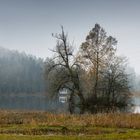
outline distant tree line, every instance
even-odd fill
[[[44,71],[44,63],[42,59],[34,57],[35,56],[28,55],[24,53],[20,53],[16,51],[11,51],[7,49],[1,47],[0,50],[0,94],[1,94],[5,95],[6,93],[10,94],[11,93],[35,93],[44,92],[45,90]]]
[[[75,113],[78,109],[80,113],[88,112],[93,113],[101,112],[122,111],[128,111],[130,108],[132,102],[131,97],[131,88],[129,82],[129,76],[126,71],[127,62],[126,58],[122,57],[116,55],[117,47],[117,41],[113,36],[108,36],[103,28],[99,24],[95,24],[95,26],[89,33],[86,37],[86,39],[81,45],[78,52],[74,52],[73,44],[70,44],[67,33],[66,35],[62,26],[62,33],[53,35],[57,40],[56,47],[52,50],[54,53],[54,57],[47,60],[46,63],[46,76],[49,81],[48,85],[49,89],[49,94],[58,96],[57,95],[62,88],[67,88],[70,93],[69,102],[68,100],[69,105],[69,109],[70,113]]]
[[[44,60],[40,58],[35,58],[37,57],[30,55],[25,54],[27,53],[19,53],[18,51],[6,49],[7,48],[0,47],[0,109],[18,109],[23,110],[21,109],[34,110],[43,110],[53,112],[65,112],[65,106],[59,102],[57,98],[50,99],[47,88],[48,86],[48,79],[45,79],[44,75],[45,69],[45,62]],[[48,59],[45,60],[48,61]]]

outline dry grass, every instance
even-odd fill
[[[11,111],[0,111],[0,126],[8,124],[29,124],[33,126],[41,125],[52,126],[75,126],[101,127],[123,128],[135,128],[139,129],[140,127],[140,114],[123,114],[115,113],[105,114],[87,115],[89,114],[81,115],[77,115],[59,114],[54,114],[43,112],[29,112]]]
[[[106,139],[107,140],[124,140],[124,139],[128,140],[132,139],[136,140],[140,139],[140,114],[123,114],[115,113],[117,114],[112,113],[108,114],[104,114],[88,115],[90,114],[80,115],[58,114],[53,114],[45,112],[32,112],[10,111],[2,111],[1,109],[0,114],[0,139],[6,140],[10,138],[12,140],[16,140],[20,139],[27,140],[31,139],[38,140],[52,139],[57,140],[65,139],[74,140],[80,139],[87,140],[87,139],[100,140]]]

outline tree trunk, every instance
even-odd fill
[[[74,97],[73,93],[70,94],[69,103],[69,110],[70,114],[74,114],[74,108],[73,95]]]

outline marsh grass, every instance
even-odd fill
[[[128,128],[140,128],[140,114],[130,114],[128,113],[124,114],[118,113],[102,114],[98,114],[92,115],[88,114],[82,115],[78,115],[60,114],[54,114],[43,112],[31,112],[7,111],[0,111],[0,125],[12,124],[27,124],[33,126],[43,125],[52,126],[94,126],[109,127]]]
[[[50,139],[50,135],[52,140],[53,139],[73,139],[94,139],[99,139],[114,140],[118,138],[121,139],[140,139],[140,115],[138,114],[122,114],[118,113],[102,114],[97,114],[93,115],[89,114],[81,115],[59,114],[53,114],[45,112],[31,112],[9,111],[0,111],[0,139],[5,140],[6,136],[8,139],[9,135],[11,135],[16,138],[19,139],[19,137],[24,140],[24,138],[28,140],[34,136],[34,139],[41,139],[39,140],[46,139]]]

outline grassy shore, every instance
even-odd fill
[[[93,139],[94,140],[116,140],[120,139],[125,140],[123,139],[130,140],[139,140],[140,138],[140,115],[138,114],[122,114],[116,113],[105,114],[87,115],[89,114],[83,115],[74,115],[58,114],[54,114],[42,112],[28,112],[0,111],[0,140],[19,140],[17,139],[24,140],[44,140],[48,139],[55,140],[67,139],[74,140],[78,139],[83,140]]]

